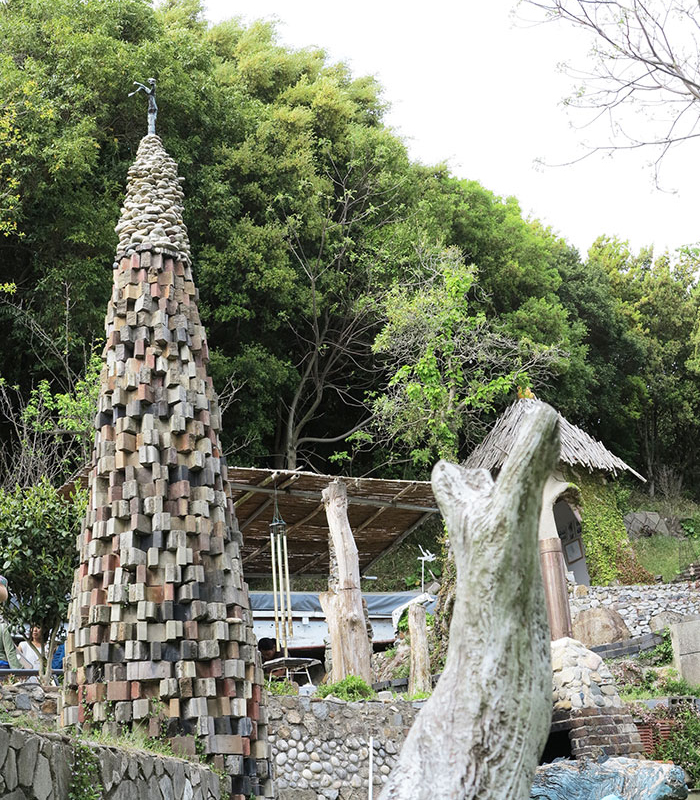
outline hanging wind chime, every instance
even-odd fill
[[[281,644],[284,656],[288,658],[288,641],[293,635],[293,626],[289,572],[287,538],[287,527],[279,512],[277,498],[277,491],[275,486],[274,501],[274,511],[273,518],[269,526],[273,585],[273,600],[275,627],[276,649],[280,650]]]

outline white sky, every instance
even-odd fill
[[[292,47],[318,46],[324,48],[332,61],[347,61],[355,75],[371,74],[378,78],[391,107],[386,120],[407,143],[412,158],[428,164],[446,160],[456,176],[477,180],[499,196],[516,195],[525,214],[537,217],[585,253],[597,236],[606,234],[629,240],[634,250],[652,243],[657,252],[700,241],[700,221],[695,217],[700,199],[700,186],[691,167],[697,159],[690,142],[664,167],[663,184],[677,191],[675,195],[656,190],[647,163],[652,157],[651,151],[592,157],[573,166],[536,168],[537,157],[552,164],[567,161],[581,153],[581,142],[592,134],[572,129],[570,123],[584,123],[582,115],[565,111],[560,101],[571,91],[572,80],[557,70],[557,64],[568,59],[584,65],[590,40],[560,25],[523,26],[512,21],[513,0],[435,0],[418,4],[409,0],[355,0],[350,4],[321,0],[207,0],[208,18],[214,22],[231,17],[276,19],[281,42]]]

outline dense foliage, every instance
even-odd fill
[[[54,650],[61,639],[66,618],[74,569],[77,565],[78,555],[75,545],[85,507],[85,499],[82,493],[68,501],[59,496],[49,482],[45,479],[33,487],[25,488],[17,487],[14,491],[0,490],[0,571],[9,581],[10,600],[3,608],[3,616],[13,629],[29,637],[31,625],[39,625],[43,630],[47,649],[43,663],[47,671],[50,667]]]
[[[499,198],[474,181],[456,179],[446,167],[411,164],[402,141],[383,125],[383,99],[374,80],[355,76],[316,49],[294,51],[279,45],[271,24],[230,21],[209,27],[197,0],[168,0],[155,7],[143,0],[16,0],[0,7],[0,234],[4,254],[0,301],[0,376],[23,400],[88,396],[76,380],[99,340],[116,240],[114,232],[128,168],[146,124],[143,97],[127,98],[132,80],[158,77],[159,132],[186,180],[186,213],[216,385],[237,388],[224,420],[230,459],[239,463],[422,476],[435,456],[464,457],[496,414],[515,398],[517,387],[529,387],[650,477],[651,492],[660,473],[682,475],[688,487],[697,491],[700,474],[693,444],[700,419],[700,371],[696,251],[655,257],[651,250],[636,254],[616,239],[600,238],[586,258],[536,221],[524,219],[515,198]],[[3,425],[0,439],[18,445],[17,430]]]

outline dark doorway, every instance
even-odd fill
[[[540,764],[552,763],[556,758],[564,758],[571,759],[572,755],[571,744],[568,730],[563,730],[559,731],[551,731],[540,759]]]

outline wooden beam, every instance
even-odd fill
[[[348,503],[352,505],[363,505],[381,508],[396,508],[401,510],[436,513],[438,510],[436,506],[426,506],[361,497],[348,497]],[[322,492],[318,491],[298,490],[278,487],[278,494],[305,499],[317,500]],[[250,493],[260,493],[274,495],[275,490],[260,486],[252,486],[242,483],[230,483],[230,488],[235,491],[242,491]]]
[[[254,511],[241,523],[239,523],[239,528],[242,532],[251,523],[256,519],[271,505],[273,501],[271,498],[268,498]]]
[[[324,509],[324,505],[322,501],[310,514],[295,523],[287,529],[287,535],[297,529],[315,516]],[[269,539],[266,543],[250,554],[243,559],[243,564],[248,563],[251,559],[270,548],[270,543]],[[267,501],[268,504],[272,501]]]
[[[318,506],[310,513],[302,519],[298,521],[289,527],[288,526],[287,533],[288,535],[309,521],[319,513],[324,510],[324,505],[321,501]]]
[[[348,519],[347,487],[341,479],[335,479],[322,493],[328,522],[329,536],[334,552],[334,574],[329,581],[329,590],[319,594],[319,600],[326,617],[331,649],[331,682],[338,682],[349,676],[357,676],[371,683],[371,656],[372,650],[368,635],[360,585],[358,551]]]
[[[255,491],[251,490],[235,501],[234,508],[238,508],[243,505],[246,501],[255,495]],[[268,475],[258,484],[256,488],[263,487],[276,479],[278,472],[276,471]]]
[[[314,556],[311,560],[307,561],[300,569],[291,574],[295,576],[299,576],[303,569],[304,570],[315,565],[321,561],[329,556],[328,550],[324,550],[323,552],[318,555]]]

